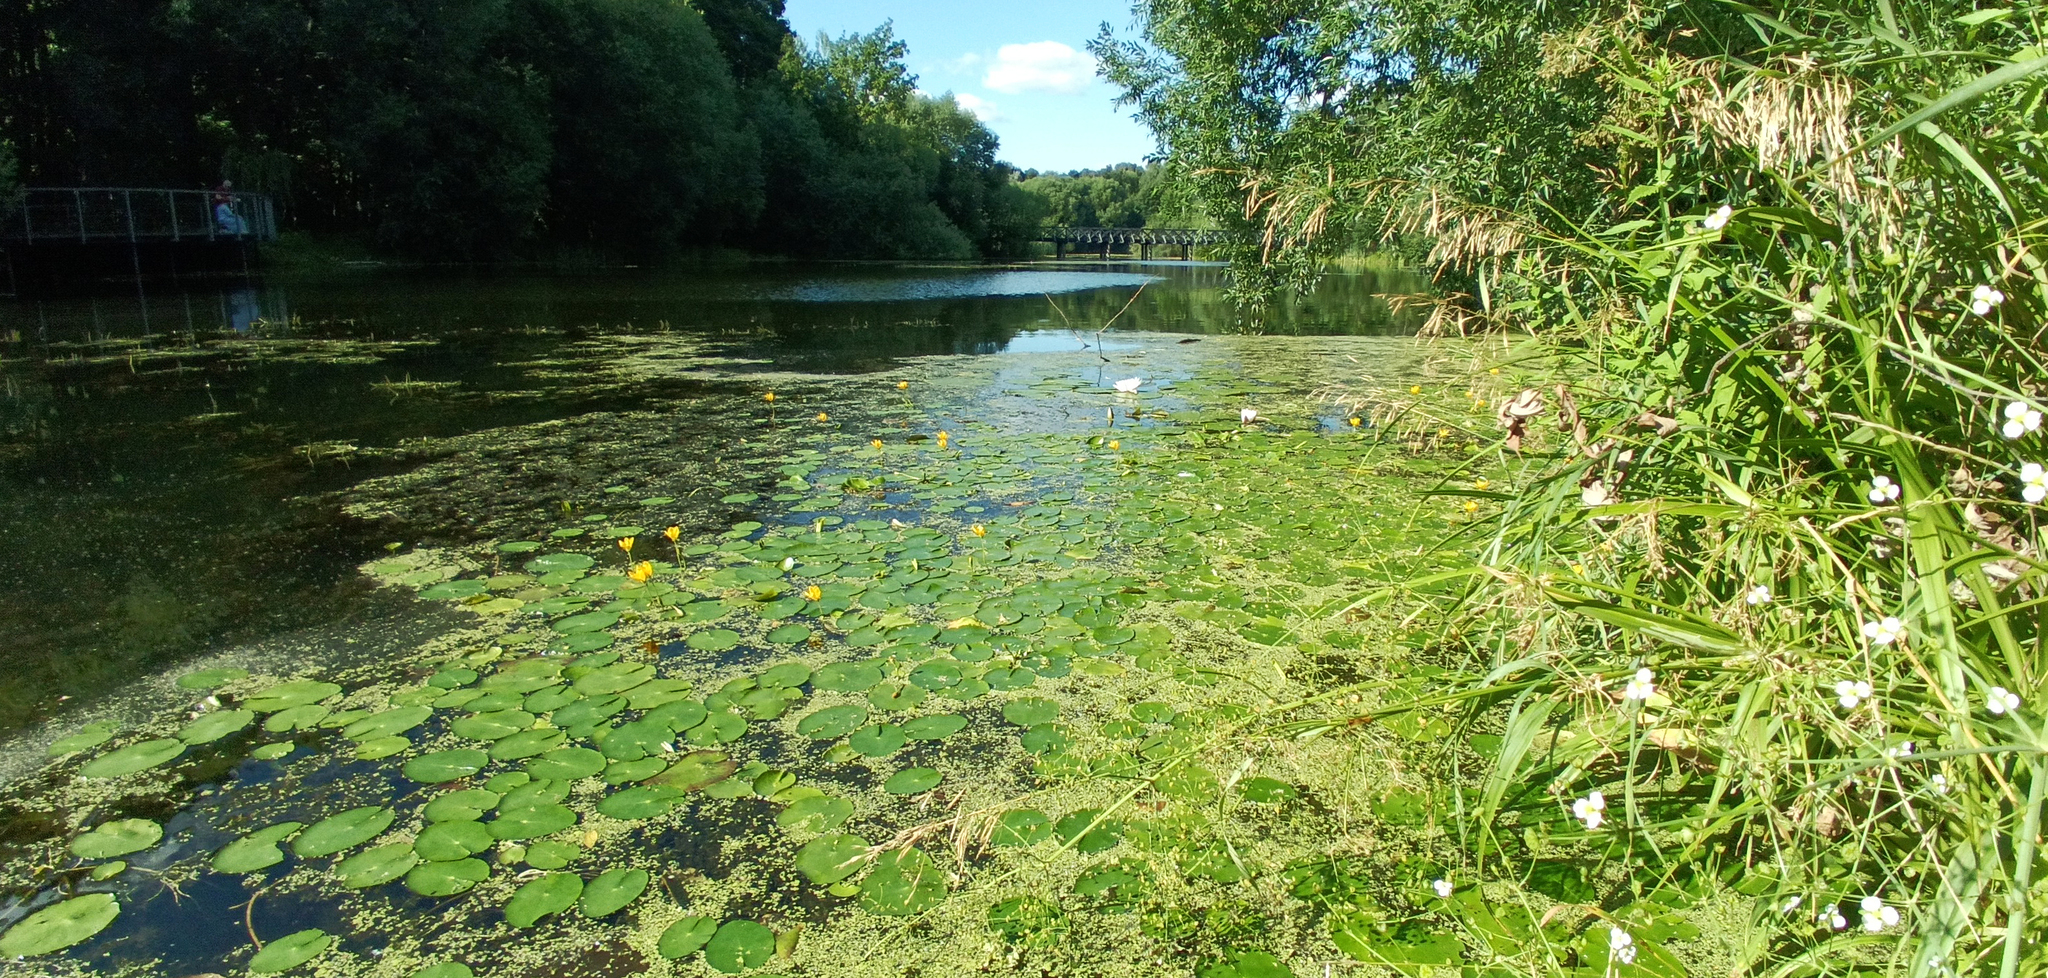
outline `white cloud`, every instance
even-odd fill
[[[1057,41],[1041,41],[1032,43],[1004,45],[997,51],[996,60],[982,81],[985,87],[1002,93],[1045,92],[1060,94],[1081,94],[1095,79],[1096,64],[1092,56]]]
[[[953,98],[960,108],[973,115],[985,123],[1000,122],[1006,118],[1000,111],[997,104],[969,93],[954,93]]]
[[[977,53],[969,52],[955,59],[943,63],[942,67],[949,74],[962,74],[970,72],[982,64],[984,59]]]

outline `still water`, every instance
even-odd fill
[[[1168,262],[1061,267],[761,266],[679,272],[466,274],[374,269],[271,278],[217,288],[147,289],[62,299],[0,301],[0,671],[0,732],[35,724],[134,678],[230,645],[289,640],[344,620],[377,621],[405,613],[354,570],[392,544],[461,540],[491,531],[473,515],[435,509],[431,493],[353,515],[340,501],[352,486],[431,467],[438,444],[479,433],[622,412],[654,411],[799,383],[804,375],[863,374],[935,354],[1013,357],[1027,376],[1031,354],[1126,346],[1114,334],[1182,334],[1381,335],[1411,332],[1416,324],[1377,296],[1424,291],[1423,280],[1400,272],[1331,274],[1314,293],[1247,316],[1225,297],[1222,267]],[[616,372],[622,341],[680,335],[696,343],[694,360]],[[559,474],[524,473],[532,499],[568,494]]]

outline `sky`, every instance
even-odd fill
[[[1157,150],[1149,131],[1114,103],[1115,91],[1098,78],[1086,45],[1107,21],[1121,36],[1132,34],[1128,0],[1029,0],[1006,2],[979,0],[786,0],[786,19],[798,36],[813,44],[818,34],[865,33],[892,19],[896,37],[908,45],[907,64],[927,94],[953,93],[962,106],[975,114],[1001,138],[1000,158],[1022,169],[1057,171],[1097,168],[1123,162],[1141,163]]]

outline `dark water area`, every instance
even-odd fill
[[[208,651],[376,612],[377,600],[355,566],[424,528],[371,523],[343,516],[330,497],[356,483],[418,464],[400,450],[409,443],[607,412],[662,410],[755,386],[752,376],[860,374],[936,353],[1011,356],[1082,349],[1101,328],[1181,334],[1381,335],[1414,329],[1376,295],[1423,291],[1420,278],[1400,273],[1333,273],[1317,292],[1247,316],[1225,296],[1222,267],[1158,262],[994,268],[933,265],[756,266],[681,272],[623,270],[570,274],[359,269],[180,288],[154,284],[62,298],[0,300],[0,671],[0,732],[36,723],[100,692]],[[592,338],[690,336],[718,358],[718,369],[624,383],[593,382]]]

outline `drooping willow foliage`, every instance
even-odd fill
[[[2048,968],[2036,881],[2048,758],[2042,738],[2042,499],[2048,493],[2041,241],[2048,201],[2048,68],[2040,4],[1627,2],[1154,2],[1137,5],[1144,43],[1104,34],[1095,51],[1170,150],[1180,192],[1214,217],[1257,234],[1233,256],[1241,286],[1252,294],[1312,278],[1335,241],[1423,233],[1441,288],[1433,326],[1447,332],[1527,331],[1546,341],[1502,411],[1502,457],[1517,474],[1468,571],[1409,594],[1436,610],[1444,643],[1467,652],[1479,715],[1504,723],[1503,745],[1468,820],[1478,855],[1509,867],[1535,843],[1497,829],[1538,808],[1577,813],[1584,834],[1651,888],[1711,875],[1758,899],[1744,970],[1753,973],[2037,974]],[[1580,948],[1536,940],[1492,953],[1539,972],[1581,967]]]

